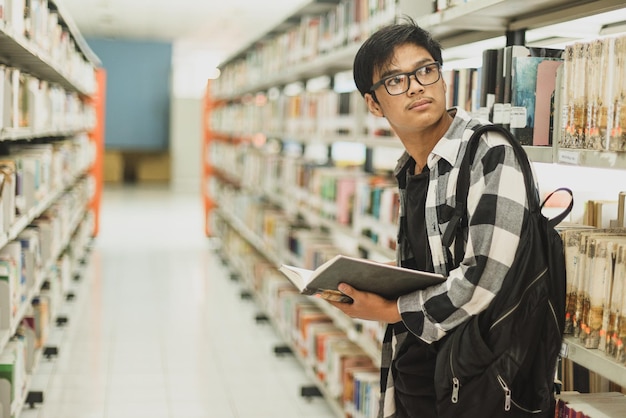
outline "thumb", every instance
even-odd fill
[[[355,294],[356,290],[351,286],[345,283],[340,283],[338,287],[338,290],[346,295],[350,296]]]

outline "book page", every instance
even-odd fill
[[[306,284],[310,279],[314,271],[306,269],[288,265],[282,265],[279,269],[301,292],[306,286]]]

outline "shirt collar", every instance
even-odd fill
[[[453,120],[450,126],[444,135],[437,143],[429,155],[427,161],[428,168],[431,170],[438,160],[444,158],[450,165],[454,165],[457,159],[461,143],[461,139],[469,121],[471,120],[471,116],[462,108],[455,107],[448,110],[449,113],[456,112]],[[405,151],[398,160],[396,167],[393,175],[397,176],[406,166],[411,156]]]

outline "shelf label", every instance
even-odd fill
[[[562,358],[567,358],[568,356],[569,349],[569,345],[565,342],[562,342],[560,353],[559,353]]]
[[[510,128],[525,128],[527,125],[527,108],[519,106],[511,107],[510,120]]]
[[[577,165],[581,164],[580,163],[580,159],[581,153],[577,151],[558,150],[558,162],[563,163]]]
[[[493,123],[498,124],[509,124],[511,116],[511,103],[495,103],[493,106]]]

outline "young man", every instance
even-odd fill
[[[458,169],[474,127],[489,122],[472,119],[462,108],[446,109],[446,85],[441,73],[442,58],[440,44],[408,18],[405,22],[384,27],[370,37],[361,47],[354,60],[354,79],[372,114],[386,119],[406,150],[395,170],[400,192],[401,207],[396,264],[405,267],[436,272],[448,276],[445,283],[390,300],[343,285],[339,288],[355,301],[351,304],[330,302],[351,317],[387,322],[388,326],[383,344],[381,368],[381,403],[379,417],[437,417],[433,384],[437,342],[451,330],[485,309],[498,291],[515,255],[527,210],[527,203],[523,177],[513,151],[506,140],[499,133],[489,132],[482,137],[472,167],[468,200],[468,224],[464,258],[459,266],[453,265],[453,250],[442,246],[442,237],[453,212]],[[480,410],[470,416],[482,416]]]

